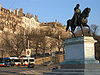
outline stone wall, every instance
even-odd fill
[[[39,58],[35,59],[35,63],[36,65],[40,65],[44,63],[45,62],[52,61],[52,57],[50,55],[49,57]],[[58,55],[56,55],[56,62],[63,62],[64,60],[64,55],[62,54]]]

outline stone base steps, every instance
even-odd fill
[[[45,75],[100,75],[100,69],[58,69],[54,70],[51,72],[47,72],[43,74]]]
[[[72,68],[77,69],[84,69],[85,67],[85,65],[83,64],[62,64],[60,65],[62,69],[74,69]]]
[[[56,69],[51,72],[100,72],[100,69]]]
[[[46,72],[48,73],[44,73],[44,75],[84,75],[84,72]]]
[[[51,71],[53,72],[47,72],[43,74],[46,75],[100,75],[100,64],[96,64],[92,63],[94,64],[65,64],[61,66],[61,69],[55,69]]]
[[[54,72],[84,72],[84,69],[56,69],[54,70],[52,71]]]
[[[89,69],[93,69],[91,68],[96,69],[100,69],[100,62],[99,64],[93,63],[91,64],[62,64],[60,65],[62,69],[86,69],[84,68]]]

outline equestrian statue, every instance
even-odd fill
[[[68,31],[70,25],[71,29],[71,31],[74,37],[75,37],[75,33],[74,32],[76,27],[79,26],[81,28],[82,34],[84,37],[83,29],[82,28],[84,27],[88,27],[89,31],[87,32],[90,33],[90,29],[89,25],[87,25],[88,20],[87,19],[87,18],[89,15],[91,9],[87,7],[88,8],[86,8],[81,12],[80,8],[79,10],[80,5],[78,3],[74,9],[74,17],[73,15],[72,19],[67,20],[67,24],[66,31]]]

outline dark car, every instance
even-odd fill
[[[49,61],[48,62],[44,62],[43,64],[44,66],[48,66],[53,64],[53,62]]]
[[[35,64],[31,63],[29,63],[28,66],[28,68],[34,68]]]

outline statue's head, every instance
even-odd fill
[[[80,7],[80,4],[77,4],[76,7]]]

